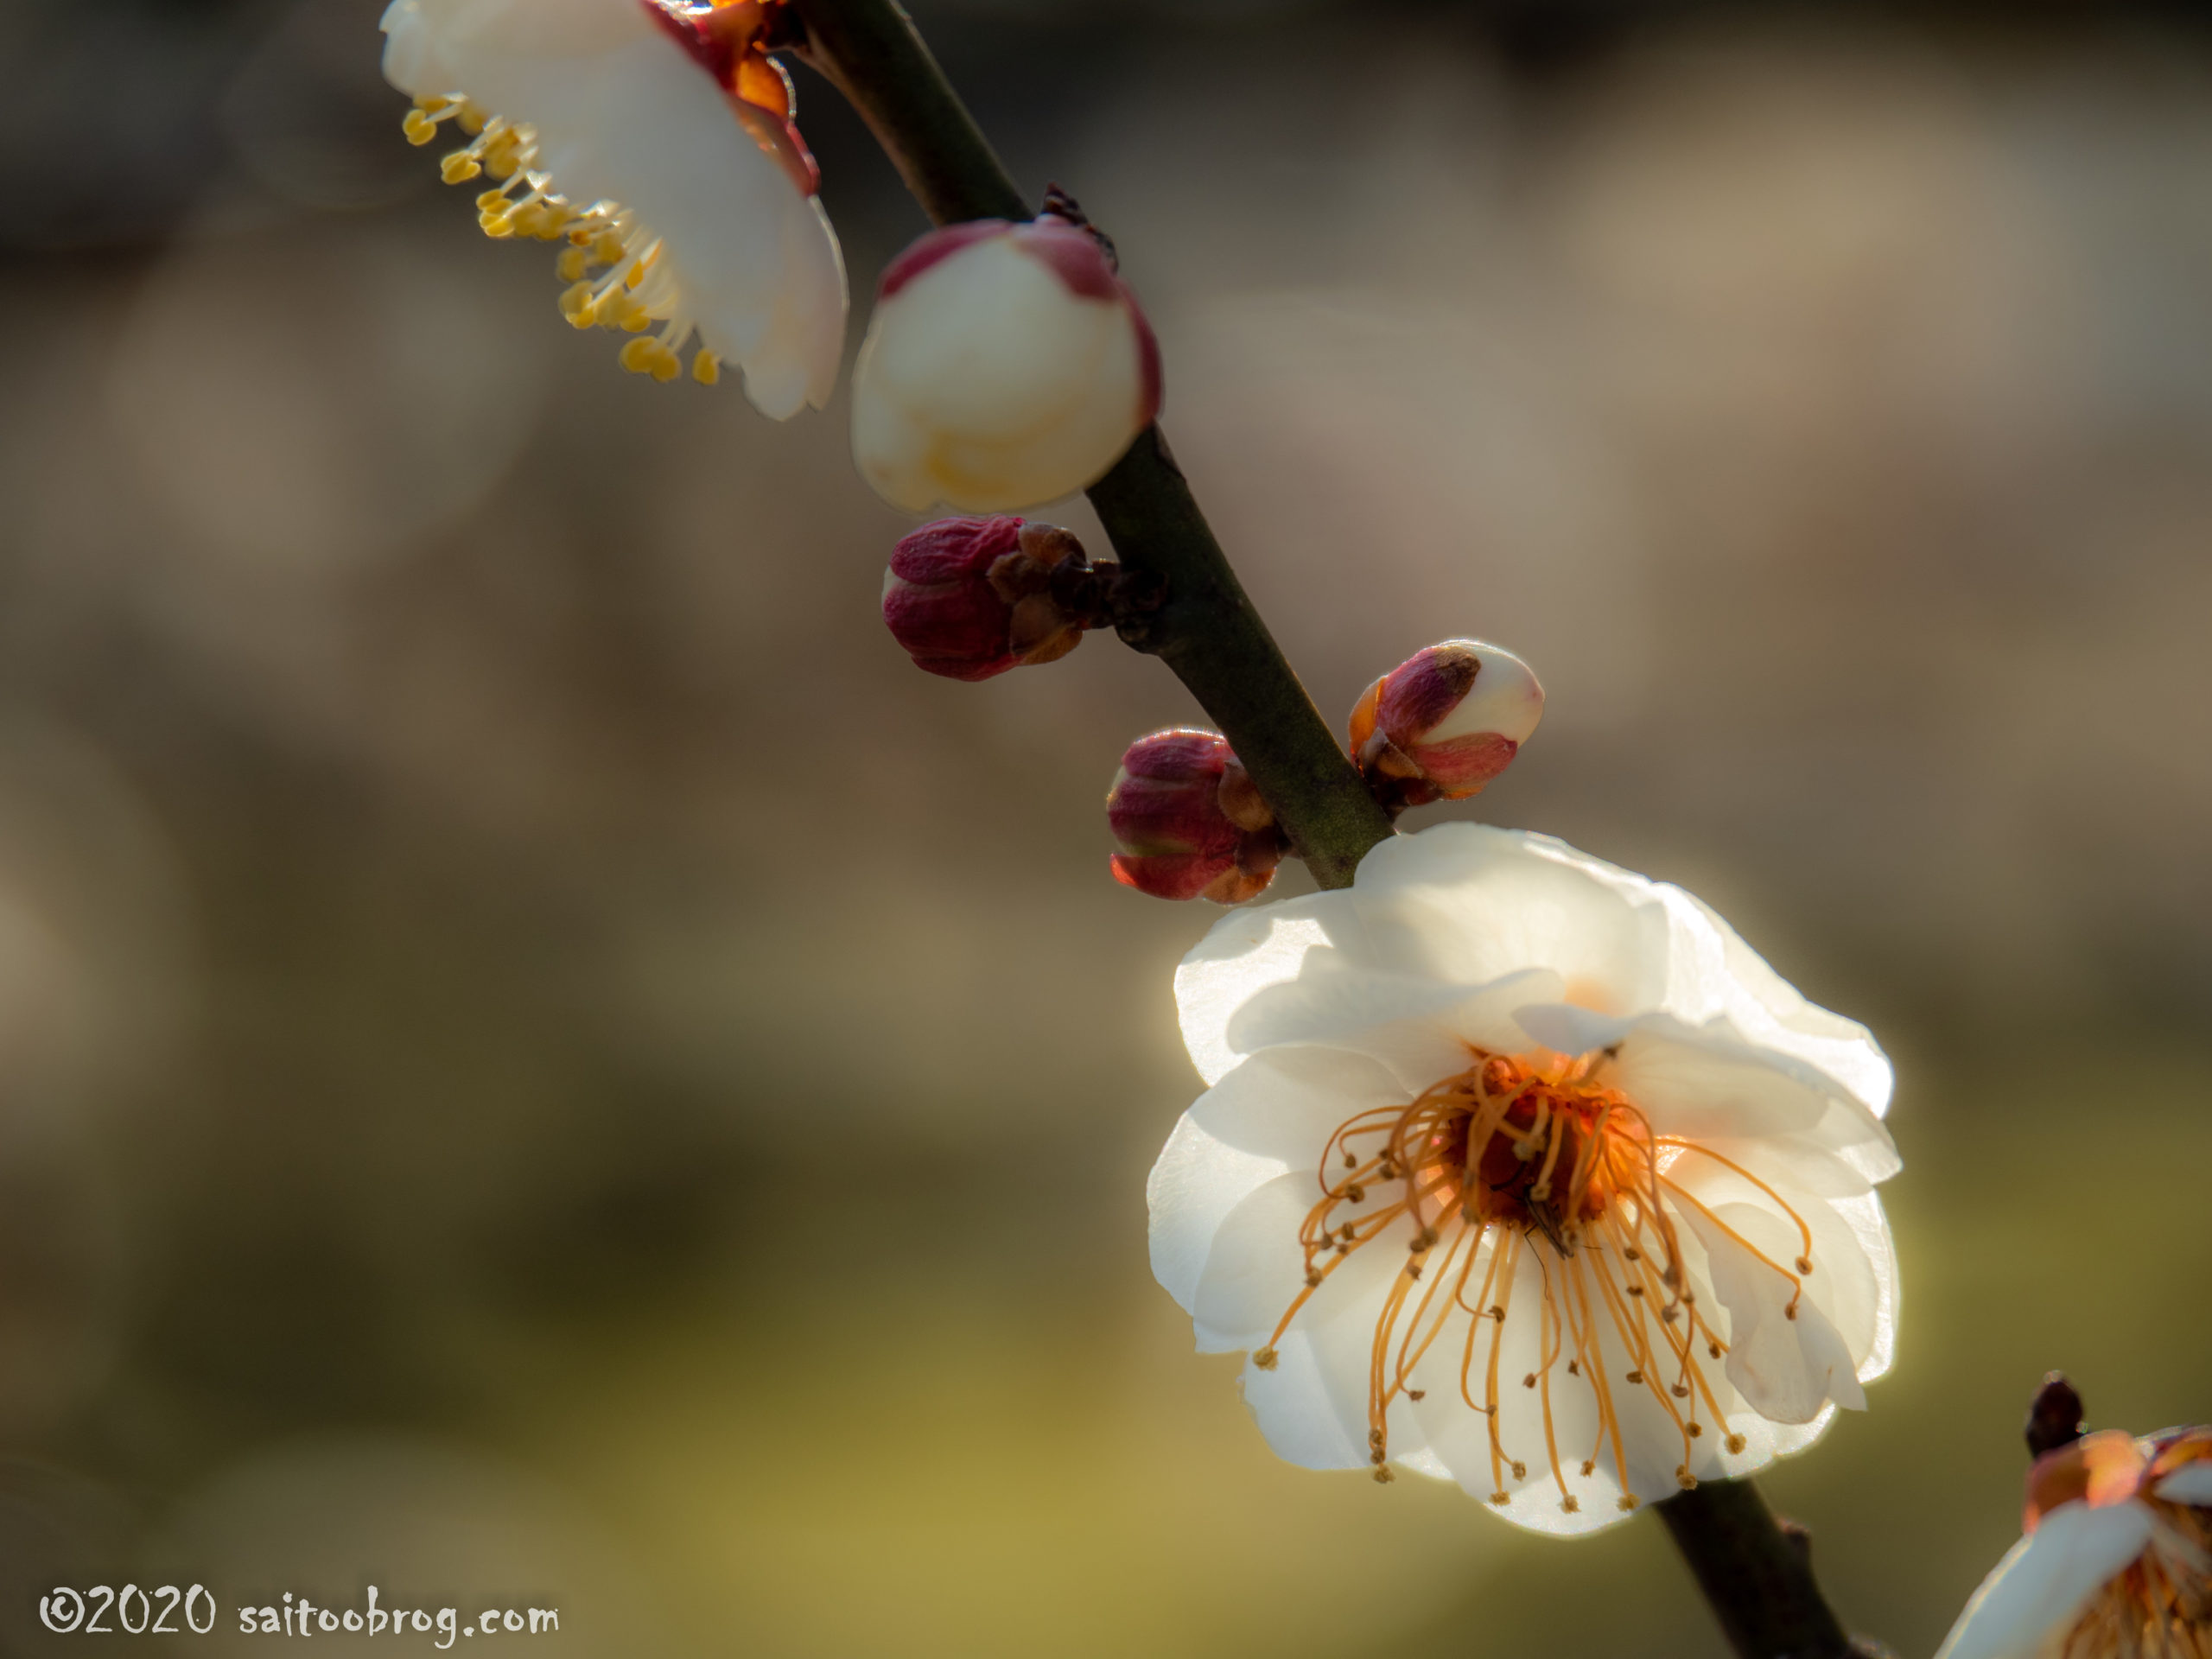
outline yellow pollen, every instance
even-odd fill
[[[617,356],[625,369],[667,384],[685,372],[684,353],[695,330],[661,238],[619,204],[602,200],[582,208],[563,197],[550,176],[538,169],[539,141],[534,127],[503,119],[459,94],[421,99],[403,120],[403,132],[411,144],[426,145],[448,121],[471,141],[440,159],[441,177],[457,185],[489,175],[500,186],[479,192],[475,199],[480,228],[488,238],[566,243],[555,264],[564,288],[559,297],[560,313],[577,328],[601,327],[641,337],[626,341]],[[690,359],[690,378],[702,385],[715,385],[721,376],[719,356],[702,346]],[[658,338],[641,338],[658,325]]]

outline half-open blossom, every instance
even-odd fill
[[[2024,1535],[1978,1589],[1940,1650],[1936,1659],[2206,1659],[2212,1655],[2212,1427],[2199,1427],[2137,1440],[2115,1430],[2095,1433],[2038,1457],[2028,1475]]]
[[[874,316],[855,368],[853,439],[855,462],[870,485],[891,504],[918,512],[940,503],[957,510],[1004,512],[1049,501],[1085,488],[1109,470],[1157,413],[1161,392],[1158,351],[1147,322],[1094,234],[1051,213],[1028,223],[973,220],[925,234],[884,272]]]
[[[1106,802],[1109,828],[1122,850],[1111,857],[1111,871],[1120,883],[1159,898],[1236,904],[1255,897],[1270,884],[1285,845],[1272,813],[1224,737],[1201,729],[1170,728],[1141,737],[1127,750]]]
[[[601,327],[633,334],[620,353],[625,367],[664,381],[676,378],[694,334],[693,377],[712,385],[725,361],[741,365],[748,398],[779,420],[829,398],[841,354],[847,303],[842,256],[814,192],[816,168],[792,126],[791,83],[763,49],[764,30],[785,0],[753,0],[697,9],[666,0],[396,0],[384,15],[386,79],[417,100],[404,125],[410,141],[425,145],[448,132],[461,140],[442,162],[447,181],[491,181],[476,201],[486,234],[561,243],[562,311],[577,327]]]
[[[1507,767],[1541,720],[1544,696],[1533,671],[1521,658],[1500,647],[1473,639],[1452,639],[1427,647],[1370,685],[1353,709],[1349,728],[1353,757],[1387,805],[1409,806],[1474,795]]]
[[[1884,1124],[1891,1067],[1864,1027],[1808,1003],[1700,900],[1535,834],[1448,823],[1384,842],[1364,858],[1352,887],[1233,912],[1186,957],[1176,978],[1185,1042],[1209,1089],[1177,1124],[1148,1184],[1154,1271],[1192,1318],[1202,1351],[1249,1351],[1243,1395],[1276,1452],[1306,1467],[1396,1466],[1454,1479],[1525,1527],[1559,1534],[1593,1529],[1710,1476],[1742,1474],[1807,1445],[1891,1363],[1897,1298],[1893,1252],[1874,1185],[1899,1166]]]

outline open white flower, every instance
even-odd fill
[[[1182,1117],[1152,1173],[1148,1192],[1154,1271],[1193,1319],[1201,1351],[1251,1350],[1243,1394],[1277,1454],[1307,1467],[1400,1466],[1455,1480],[1526,1527],[1560,1534],[1592,1529],[1712,1475],[1740,1475],[1808,1444],[1891,1363],[1897,1300],[1894,1252],[1874,1185],[1900,1166],[1882,1122],[1892,1076],[1866,1029],[1807,1002],[1700,901],[1535,834],[1450,823],[1382,842],[1363,860],[1352,888],[1232,912],[1184,960],[1176,982],[1185,1043],[1210,1090]]]
[[[2196,1427],[2138,1440],[2114,1430],[2092,1434],[2040,1458],[2029,1473],[2024,1535],[1978,1589],[1939,1651],[1937,1659],[2206,1659],[2212,1655],[2212,1428]]]
[[[696,332],[695,378],[712,385],[725,360],[741,365],[747,397],[779,420],[827,401],[836,377],[847,308],[844,273],[835,235],[814,194],[814,166],[791,126],[789,80],[760,47],[772,0],[693,8],[650,0],[393,0],[384,16],[386,79],[418,100],[405,125],[410,140],[427,144],[450,124],[465,142],[443,159],[443,177],[456,184],[488,174],[497,185],[477,198],[486,233],[563,242],[562,312],[579,327],[601,326],[635,334],[620,354],[625,367],[666,381],[681,373],[681,354]]]

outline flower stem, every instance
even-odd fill
[[[1165,660],[1217,723],[1320,887],[1347,887],[1363,855],[1393,832],[1391,825],[1300,683],[1237,580],[1155,424],[1088,493],[1125,569],[1163,580],[1165,601],[1123,639]],[[903,10],[891,0],[791,0],[807,35],[798,54],[841,90],[866,121],[924,208],[940,224],[976,218],[1027,219],[1032,211]]]
[[[1708,1480],[1656,1506],[1719,1619],[1734,1652],[1745,1659],[1842,1659],[1867,1650],[1854,1646],[1821,1595],[1810,1565],[1809,1541],[1799,1529],[1785,1531],[1751,1480]]]
[[[1125,568],[1165,579],[1166,600],[1129,641],[1163,658],[1214,719],[1322,887],[1348,887],[1361,856],[1393,832],[1390,823],[1313,703],[1248,598],[1155,424],[1088,493]],[[842,92],[865,120],[925,210],[939,224],[977,218],[1026,219],[1033,211],[896,0],[789,0],[806,35],[797,53]],[[1656,1506],[1742,1659],[1844,1659],[1854,1650],[1813,1579],[1808,1551],[1782,1529],[1751,1482],[1714,1480]]]

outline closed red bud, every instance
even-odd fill
[[[1459,639],[1426,648],[1370,686],[1356,706],[1350,722],[1353,755],[1373,785],[1398,807],[1472,796],[1506,768],[1541,719],[1544,695],[1531,669],[1513,653],[1480,641]]]
[[[1055,589],[1053,570],[1071,561],[1067,575],[1089,570],[1079,542],[1064,529],[1003,517],[944,518],[920,527],[899,542],[886,574],[881,602],[887,626],[918,666],[934,673],[971,682],[990,677],[1017,665],[1041,664],[1066,654],[1096,620],[1079,602],[1071,608],[1063,599],[1089,591],[1064,581]]]
[[[1141,738],[1127,751],[1106,804],[1110,830],[1123,850],[1111,858],[1112,873],[1122,884],[1158,897],[1182,899],[1203,897],[1222,903],[1239,903],[1265,890],[1281,856],[1283,838],[1249,779],[1221,735],[1198,730],[1169,729]]]

